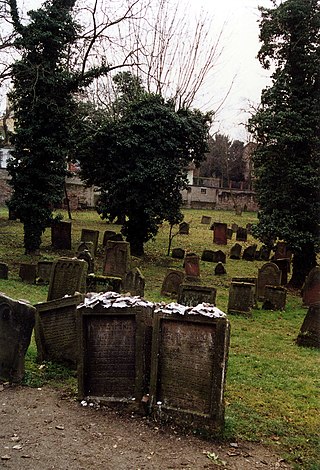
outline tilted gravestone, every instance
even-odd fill
[[[209,286],[203,286],[199,285],[187,284],[182,283],[179,288],[178,303],[182,305],[194,307],[202,303],[206,303],[214,305],[216,300],[216,288]]]
[[[231,247],[230,252],[230,256],[229,254],[230,259],[234,259],[239,260],[241,258],[242,246],[238,243],[237,243]]]
[[[77,258],[77,259],[84,260],[87,264],[87,274],[94,273],[94,260],[90,252],[90,251],[85,249],[85,250],[82,251],[78,253]]]
[[[213,237],[213,242],[217,244],[224,245],[228,244],[227,243],[227,224],[218,222],[215,222],[214,224]]]
[[[287,292],[285,288],[280,286],[274,286],[266,285],[264,291],[264,301],[261,309],[268,310],[285,310],[286,300],[286,296]]]
[[[98,246],[99,236],[99,232],[98,230],[82,229],[81,234],[81,241],[84,242],[91,242],[93,243],[94,251],[93,256],[96,255]]]
[[[264,294],[265,286],[267,285],[280,286],[281,280],[281,272],[277,265],[271,262],[266,262],[258,271],[257,294],[258,300],[264,300]]]
[[[174,258],[179,259],[184,259],[185,255],[185,250],[181,248],[174,248],[173,250],[172,248],[172,252],[171,256]]]
[[[290,271],[290,259],[288,258],[280,259],[279,257],[278,259],[274,259],[273,262],[275,264],[278,266],[281,272],[281,285],[286,285],[288,282],[288,274]]]
[[[236,241],[241,241],[246,242],[247,240],[247,229],[242,227],[238,227],[237,231],[236,232]]]
[[[92,273],[87,276],[86,281],[86,292],[104,292],[111,291],[115,292],[120,293],[122,284],[122,278],[120,277],[112,276],[96,275]]]
[[[143,297],[144,295],[145,283],[145,279],[143,275],[142,274],[140,269],[136,267],[129,271],[125,276],[123,282],[123,290],[124,292],[128,292],[133,296],[138,296]]]
[[[36,310],[35,338],[37,346],[38,356],[37,358],[39,362],[47,361],[58,362],[73,367],[77,365],[77,352],[76,315],[76,308],[83,299],[83,295],[78,294],[46,302],[35,304]]]
[[[19,272],[19,276],[23,282],[25,282],[30,284],[34,284],[36,280],[37,270],[37,265],[35,264],[25,263],[21,263],[20,265]]]
[[[108,240],[115,235],[116,235],[116,232],[111,230],[107,230],[104,232],[103,241],[103,246],[105,247],[107,243]]]
[[[74,258],[61,258],[53,263],[52,270],[47,299],[48,301],[58,299],[63,297],[66,295],[74,295],[76,292],[85,293],[86,289],[87,264],[85,261]]]
[[[0,294],[0,379],[12,382],[19,382],[23,379],[24,373],[24,361],[25,355],[30,343],[35,320],[35,308],[29,304],[21,301],[14,300],[4,294]]]
[[[2,263],[1,261],[0,266],[0,279],[8,279],[8,265],[6,263]]]
[[[164,279],[161,290],[161,295],[167,296],[172,297],[170,296],[176,297],[178,294],[180,285],[184,280],[185,276],[184,272],[177,270],[169,269]]]
[[[38,261],[37,266],[37,283],[40,284],[49,284],[51,276],[52,269],[53,263],[52,261]]]
[[[302,293],[303,305],[308,306],[312,305],[316,303],[320,302],[320,267],[316,266],[310,271],[306,279],[302,288]]]
[[[130,269],[131,258],[130,253],[130,243],[123,241],[114,241],[108,240],[106,247],[104,267],[104,274],[123,278]]]
[[[214,275],[222,275],[227,274],[227,272],[224,266],[224,265],[220,260],[215,267],[214,271]]]
[[[199,256],[194,254],[187,254],[184,259],[184,267],[185,271],[186,279],[191,281],[195,281],[199,280],[200,276],[200,271]]]
[[[97,294],[77,308],[77,327],[79,342],[78,385],[79,398],[97,399],[101,402],[130,404],[136,408],[142,407],[142,400],[149,392],[152,327],[153,304],[133,297],[124,297],[118,294],[108,292],[103,294]]]
[[[71,250],[71,237],[72,223],[65,221],[58,222],[53,222],[51,229],[51,242],[54,249],[60,249]]]
[[[211,219],[213,219],[209,216],[205,216],[203,215],[201,219],[201,224],[209,224],[211,223]]]
[[[230,325],[224,313],[214,307],[202,309],[203,315],[197,310],[189,307],[189,311],[183,314],[169,313],[167,307],[159,308],[155,313],[154,318],[150,394],[151,414],[156,419],[203,431],[210,435],[220,434],[224,425],[224,392],[230,333]]]
[[[179,234],[188,235],[189,233],[189,223],[185,222],[183,222],[179,224]]]
[[[257,249],[257,245],[255,244],[253,245],[251,245],[245,248],[243,253],[242,258],[244,260],[250,261],[254,261],[255,258],[255,254]]]
[[[312,347],[320,349],[320,301],[309,306],[309,308],[300,330],[297,340],[297,344],[300,346]]]
[[[228,308],[227,310],[228,314],[234,314],[247,316],[251,316],[251,311],[255,304],[255,285],[251,283],[239,282],[234,282],[232,281],[230,285],[229,291]]]

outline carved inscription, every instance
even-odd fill
[[[66,258],[54,262],[52,275],[50,281],[48,297],[48,300],[52,300],[60,298],[66,295],[73,295],[76,291],[81,292],[85,292],[86,286],[87,263],[83,260],[71,259]]]

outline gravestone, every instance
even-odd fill
[[[172,250],[172,257],[178,259],[184,259],[185,255],[185,250],[184,250],[181,248],[175,248],[173,249]]]
[[[200,271],[199,256],[194,254],[187,254],[184,259],[184,266],[185,270],[186,280],[195,281],[199,280],[200,276]]]
[[[115,292],[120,293],[122,284],[122,278],[113,276],[96,275],[92,273],[87,276],[86,281],[86,292],[104,292],[111,291]]]
[[[49,284],[51,276],[53,262],[51,261],[39,261],[37,264],[37,284]]]
[[[139,268],[136,267],[128,272],[125,276],[123,283],[123,290],[124,292],[128,292],[133,296],[138,296],[143,297],[144,295],[145,283],[145,279],[141,272]]]
[[[309,306],[308,311],[301,327],[297,340],[297,344],[300,346],[312,347],[320,349],[320,301]]]
[[[161,295],[167,296],[171,297],[171,296],[175,297],[178,296],[179,290],[179,288],[181,284],[184,280],[185,275],[182,271],[176,270],[171,270],[173,269],[167,271],[167,273],[164,279],[161,290]]]
[[[179,234],[184,235],[188,235],[189,233],[189,223],[185,222],[183,222],[179,224]]]
[[[216,300],[216,288],[209,286],[202,286],[190,284],[186,284],[182,283],[179,288],[178,303],[182,305],[194,307],[202,303],[206,303],[214,305]]]
[[[207,216],[203,215],[201,219],[201,224],[205,224],[209,225],[211,223],[211,219],[213,219],[209,216]]]
[[[262,245],[260,249],[260,255],[259,259],[263,261],[269,261],[271,250],[271,248],[265,245]]]
[[[257,247],[256,243],[245,248],[243,253],[242,258],[244,260],[250,261],[254,261],[257,248]]]
[[[230,335],[230,325],[225,315],[213,306],[200,315],[198,310],[190,310],[182,315],[174,313],[162,313],[161,308],[155,311],[153,334],[152,363],[150,391],[151,413],[156,420],[177,424],[184,428],[200,430],[211,436],[220,434],[224,426],[224,393],[226,372]],[[163,311],[168,311],[165,305]]]
[[[236,241],[240,241],[245,242],[247,241],[247,229],[242,227],[238,227],[237,231],[236,232]]]
[[[227,272],[222,262],[218,262],[216,266],[215,267],[214,271],[214,275],[222,275],[227,274]]]
[[[231,225],[231,228],[234,234],[235,233],[236,233],[238,229],[238,224],[234,223]]]
[[[264,292],[264,301],[261,309],[268,310],[285,310],[286,300],[286,296],[287,292],[285,288],[280,286],[272,286],[266,285]]]
[[[223,223],[215,222],[214,225],[213,238],[213,242],[217,244],[224,245],[228,244],[227,243],[227,224]]]
[[[221,250],[217,250],[213,252],[213,262],[219,263],[217,262],[226,263],[226,254]]]
[[[107,230],[104,232],[103,241],[103,246],[105,247],[107,243],[108,240],[115,235],[116,235],[116,232],[111,230]]]
[[[6,263],[2,263],[1,261],[0,266],[0,279],[6,279],[4,280],[8,279],[8,265]]]
[[[106,247],[104,267],[104,274],[123,278],[130,269],[130,243],[123,241],[116,241],[108,240]]]
[[[87,264],[87,274],[94,273],[94,260],[89,250],[86,249],[78,253],[77,258],[77,259],[84,260]]]
[[[233,236],[233,232],[232,228],[227,228],[227,240],[231,240]]]
[[[252,284],[254,284],[255,287],[254,292],[254,307],[257,308],[257,299],[258,301],[257,294],[257,277],[246,277],[236,276],[238,277],[234,277],[230,280],[233,282],[242,282]]]
[[[320,302],[320,267],[316,266],[310,271],[303,285],[301,293],[302,293],[303,305],[308,306],[312,305],[316,303]]]
[[[48,361],[61,363],[71,367],[76,367],[77,363],[77,349],[76,316],[76,308],[83,299],[83,295],[78,294],[46,302],[39,303],[35,305],[36,309],[35,337],[38,353],[37,359],[39,362]]]
[[[99,232],[98,230],[82,229],[81,234],[81,241],[84,242],[91,242],[93,243],[94,251],[93,256],[95,256],[97,252],[99,237]]]
[[[214,252],[213,250],[203,250],[203,252],[201,256],[201,261],[212,262],[213,262]]]
[[[78,370],[78,383],[79,399],[89,398],[103,403],[116,403],[127,404],[137,408],[142,407],[142,400],[149,392],[153,304],[134,297],[124,297],[118,294],[108,292],[103,294],[97,294],[77,308],[77,328],[80,348]]]
[[[234,259],[239,260],[241,258],[242,246],[238,243],[237,243],[231,247],[230,252],[230,259]]]
[[[278,259],[274,259],[273,262],[275,264],[278,266],[281,272],[281,285],[286,285],[288,282],[288,274],[290,271],[290,259],[288,258],[280,259],[279,257]]]
[[[72,226],[71,222],[63,221],[58,222],[53,222],[51,228],[51,241],[53,248],[58,249],[67,250],[71,250],[71,234]]]
[[[78,246],[76,253],[77,258],[79,256],[77,255],[85,250],[88,250],[90,253],[93,259],[94,259],[95,254],[95,250],[94,245],[92,241],[81,241]]]
[[[19,276],[23,282],[29,283],[30,284],[34,284],[36,280],[37,270],[37,265],[28,263],[21,263],[20,265],[19,272]]]
[[[228,314],[234,314],[247,316],[251,316],[251,311],[255,304],[255,285],[251,283],[241,282],[234,282],[232,281],[230,285],[229,291],[228,308]]]
[[[114,235],[110,236],[110,237],[108,241],[124,241],[123,237],[121,233],[117,233]]]
[[[288,247],[287,243],[283,242],[277,242],[273,259],[275,260],[279,259],[283,259],[288,258],[290,261],[292,257],[292,252]]]
[[[280,286],[281,280],[281,272],[277,265],[271,262],[266,262],[258,271],[257,294],[258,300],[264,300],[264,294],[265,286],[267,285]]]
[[[0,294],[0,380],[12,382],[19,382],[23,379],[24,373],[24,358],[30,343],[35,320],[35,308],[29,304],[21,301],[14,300],[4,294]]]
[[[85,261],[74,258],[60,258],[53,263],[52,270],[47,299],[48,301],[58,299],[63,297],[66,295],[74,295],[76,292],[85,293],[86,289],[87,264]]]

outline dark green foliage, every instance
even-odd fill
[[[260,110],[249,120],[249,130],[255,135],[258,145],[254,157],[255,174],[257,178],[256,187],[260,209],[258,226],[255,233],[261,240],[284,239],[294,251],[293,272],[291,284],[296,287],[300,287],[306,275],[315,264],[315,253],[319,246],[319,216],[320,212],[319,195],[320,180],[319,169],[320,77],[320,45],[319,32],[320,22],[319,3],[315,0],[288,0],[273,9],[261,8],[262,18],[260,28],[260,37],[262,44],[259,54],[259,58],[263,66],[268,69],[272,63],[275,67],[272,77],[272,86],[262,92]]]

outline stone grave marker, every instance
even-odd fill
[[[88,250],[90,253],[93,259],[94,259],[95,255],[95,250],[94,245],[92,241],[81,241],[78,246],[76,253],[76,257],[78,257],[78,254],[84,251],[84,250]]]
[[[320,301],[309,306],[308,311],[301,327],[299,334],[297,338],[297,345],[302,346],[311,347],[320,349]]]
[[[236,233],[238,229],[238,224],[234,223],[231,225],[231,228],[234,234],[235,233]]]
[[[178,301],[179,304],[187,306],[194,307],[202,303],[206,303],[214,305],[216,300],[216,288],[209,286],[196,285],[190,284],[186,284],[182,283],[179,288]]]
[[[227,240],[231,240],[233,236],[233,232],[232,228],[227,228]]]
[[[87,264],[87,274],[94,273],[94,260],[89,250],[85,249],[77,254],[77,259],[84,260]]]
[[[81,234],[81,242],[92,242],[93,244],[94,251],[93,256],[95,256],[97,252],[98,245],[99,239],[99,230],[82,229]]]
[[[245,248],[243,252],[242,259],[245,260],[249,261],[253,261],[255,260],[255,256],[257,248],[257,247],[256,243]]]
[[[288,275],[290,272],[290,259],[288,258],[280,259],[279,257],[278,259],[274,259],[273,262],[275,264],[278,266],[281,272],[281,285],[286,285],[288,282]]]
[[[236,232],[236,241],[240,241],[245,242],[247,241],[247,229],[242,227],[238,227],[237,231]]]
[[[214,271],[214,275],[222,275],[227,274],[227,272],[222,262],[220,260],[215,267]]]
[[[247,316],[251,316],[251,311],[255,304],[255,284],[243,282],[235,282],[231,281],[229,290],[228,309],[228,314],[234,314]]]
[[[188,235],[189,233],[189,223],[185,222],[183,222],[179,224],[179,234],[184,235]]]
[[[130,253],[130,243],[123,241],[116,241],[108,240],[105,253],[104,272],[105,275],[115,276],[123,278],[130,269],[130,261],[131,258]]]
[[[292,257],[292,252],[288,247],[287,243],[283,242],[277,242],[273,259],[275,260],[279,259],[283,259],[288,258],[290,261]]]
[[[115,235],[116,235],[116,232],[111,230],[107,230],[104,232],[103,241],[103,246],[105,247],[107,243],[108,240]]]
[[[38,261],[37,266],[37,284],[49,284],[51,276],[53,262],[51,261]]]
[[[83,260],[79,260],[75,258],[60,258],[54,262],[53,261],[52,272],[49,287],[47,301],[63,298],[66,295],[74,295],[76,292],[85,293],[86,289],[87,263]]]
[[[267,285],[280,286],[281,280],[281,272],[277,265],[271,262],[266,262],[258,271],[257,294],[258,300],[264,300],[264,294],[265,286]]]
[[[37,270],[37,265],[35,264],[25,263],[21,263],[20,265],[19,272],[19,276],[23,282],[25,282],[30,284],[34,284],[36,280]]]
[[[178,296],[179,290],[179,288],[181,284],[184,280],[185,276],[184,272],[177,270],[169,269],[164,279],[161,290],[161,295],[167,296],[171,297],[171,296],[175,297]]]
[[[83,295],[78,294],[46,302],[39,303],[35,305],[36,309],[35,337],[38,353],[37,360],[40,362],[47,361],[58,362],[75,368],[77,364],[77,350],[78,346],[77,342],[76,325],[76,308],[83,299]]]
[[[310,271],[305,281],[301,291],[302,295],[303,305],[308,306],[315,304],[320,302],[320,267],[316,266]]]
[[[5,381],[14,382],[19,382],[23,379],[24,373],[24,358],[30,343],[35,320],[35,308],[29,304],[21,301],[13,300],[0,292],[0,379]]]
[[[92,400],[98,399],[102,403],[118,403],[131,405],[135,408],[143,407],[142,400],[149,392],[150,377],[153,304],[134,297],[123,296],[119,294],[107,292],[103,294],[97,294],[89,299],[85,299],[85,303],[77,308],[77,327],[79,342],[78,384],[79,398],[83,399],[88,397]]]
[[[257,293],[257,277],[244,277],[236,276],[238,277],[234,277],[230,280],[233,282],[241,283],[242,282],[252,284],[254,284],[255,287],[254,292],[254,306],[256,309],[258,305],[257,302],[258,298]]]
[[[217,250],[213,252],[213,262],[219,263],[217,262],[226,263],[226,254],[221,250]]]
[[[210,225],[211,223],[212,218],[209,216],[207,216],[203,215],[201,219],[201,224],[205,224]]]
[[[161,307],[155,311],[152,348],[152,362],[150,392],[151,414],[155,419],[180,425],[185,428],[201,430],[212,436],[217,435],[222,431],[224,424],[224,395],[226,371],[230,334],[230,325],[224,313],[213,307],[200,310],[204,314],[199,314],[198,308],[193,309],[186,307],[187,311],[183,314],[167,312],[169,306],[165,306],[162,313]]]
[[[200,271],[199,256],[194,254],[187,254],[184,259],[184,266],[185,270],[186,280],[195,281],[199,280],[200,276]]]
[[[120,293],[122,284],[122,278],[113,276],[96,275],[92,273],[87,276],[86,281],[86,292],[104,292],[111,291],[115,292]]]
[[[242,246],[238,243],[237,243],[231,247],[230,252],[230,256],[229,254],[230,259],[234,259],[239,260],[241,258]]]
[[[224,245],[228,244],[227,243],[227,224],[218,222],[215,222],[214,225],[213,238],[213,242],[217,244]]]
[[[125,292],[129,292],[133,296],[138,296],[143,297],[144,295],[145,283],[145,279],[141,272],[140,268],[135,267],[126,274],[123,283],[123,291]]]
[[[121,233],[116,233],[116,234],[111,236],[108,241],[124,241],[123,237]]]
[[[204,249],[202,254],[201,257],[201,261],[212,262],[213,262],[214,256],[214,251],[212,250],[208,250]]]
[[[0,265],[0,279],[4,279],[7,280],[8,278],[8,265],[5,263],[1,262]]]
[[[176,248],[172,249],[172,258],[180,259],[184,259],[185,255],[185,250],[181,248]]]
[[[265,245],[262,245],[260,249],[260,254],[259,259],[263,261],[269,261],[270,258],[271,248]]]
[[[67,250],[71,250],[71,239],[72,223],[65,221],[61,221],[59,222],[54,222],[51,227],[51,241],[53,248],[58,249]]]
[[[268,310],[285,310],[287,292],[285,288],[281,286],[272,286],[266,285],[264,292],[264,301],[261,309]]]

